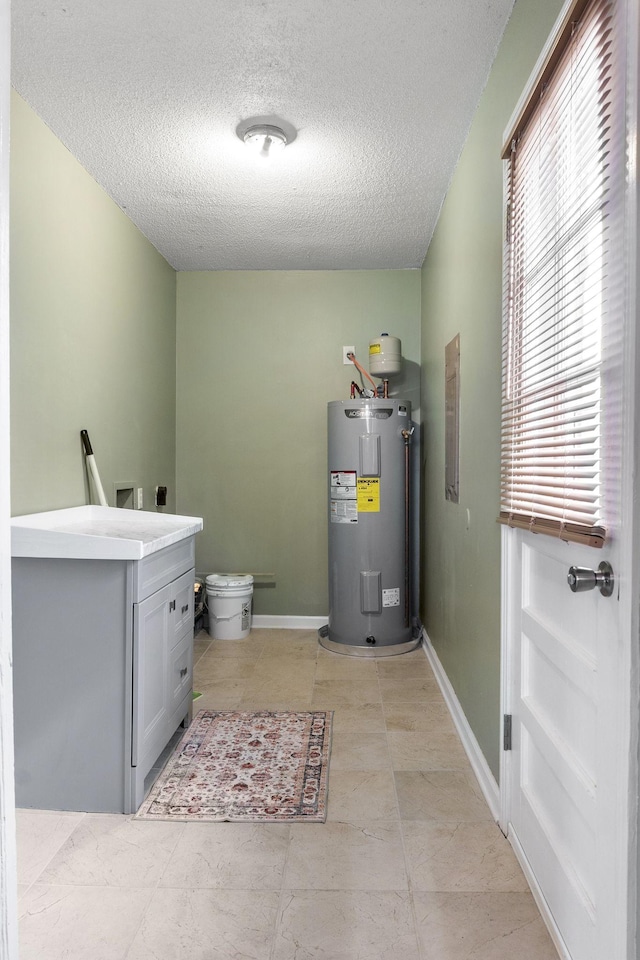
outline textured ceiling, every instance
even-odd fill
[[[449,182],[513,4],[510,0],[142,0],[12,0],[14,87],[171,264],[178,270],[403,268],[421,266]],[[253,116],[292,125],[298,133],[294,142],[269,162],[252,155],[235,134],[239,123]]]

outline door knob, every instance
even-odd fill
[[[570,588],[574,593],[587,591],[598,587],[602,596],[609,597],[613,594],[614,584],[614,579],[613,570],[611,566],[608,562],[604,561],[599,564],[598,572],[587,568],[575,566],[570,567],[567,578]]]

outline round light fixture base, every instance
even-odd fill
[[[295,140],[297,136],[296,128],[289,122],[274,114],[269,115],[265,114],[244,119],[238,125],[235,132],[238,138],[263,159],[273,156]]]
[[[249,127],[243,134],[242,138],[245,144],[255,151],[261,156],[266,158],[283,149],[289,141],[285,132],[282,128],[269,124],[256,124]]]

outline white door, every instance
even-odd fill
[[[552,925],[561,951],[572,960],[630,960],[635,957],[635,824],[637,781],[637,737],[633,729],[637,716],[637,621],[638,587],[633,578],[638,547],[632,535],[639,521],[634,513],[636,440],[634,427],[637,405],[637,246],[638,200],[635,157],[638,104],[637,75],[638,0],[617,0],[615,7],[627,40],[627,94],[625,188],[608,221],[624,222],[613,261],[627,277],[617,288],[621,293],[606,313],[602,340],[614,344],[621,362],[607,367],[605,350],[603,384],[602,489],[608,538],[602,549],[569,543],[525,530],[503,529],[503,706],[512,723],[511,749],[504,752],[501,775],[504,826]],[[598,588],[573,594],[566,579],[572,566],[597,571],[602,560],[611,564],[615,580],[612,596],[602,596]]]
[[[510,646],[508,709],[512,715],[512,748],[506,770],[508,797],[508,832],[534,877],[571,958],[578,960],[623,960],[626,956],[627,817],[628,761],[625,752],[628,736],[629,679],[625,646],[631,641],[620,584],[620,542],[614,541],[602,550],[560,542],[548,537],[508,529],[504,534],[508,566],[508,628],[512,641]],[[566,580],[571,566],[597,569],[603,559],[611,563],[615,579],[613,596],[604,598],[598,589],[573,594]]]
[[[11,590],[10,515],[9,366],[9,106],[10,80],[10,0],[0,0],[0,957],[4,960],[18,960],[17,901],[12,692]]]

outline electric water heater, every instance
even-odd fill
[[[419,645],[412,626],[410,595],[410,502],[409,491],[411,438],[413,431],[410,402],[396,399],[371,398],[329,402],[328,410],[329,622],[319,632],[320,643],[328,649],[349,655],[375,657],[404,653]]]

